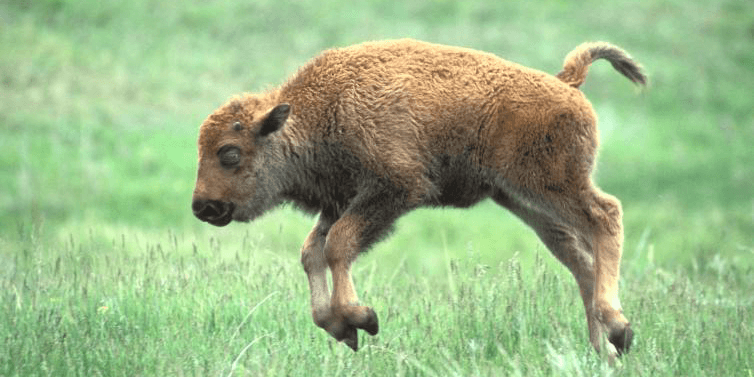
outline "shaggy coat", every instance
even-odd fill
[[[281,202],[291,201],[307,211],[319,213],[319,220],[303,244],[301,260],[309,280],[314,323],[357,350],[357,328],[376,335],[378,319],[372,308],[359,305],[349,269],[356,256],[388,233],[396,218],[420,206],[468,207],[488,197],[515,214],[533,228],[552,253],[571,270],[578,283],[585,307],[591,343],[599,350],[603,343],[612,357],[628,350],[633,333],[618,300],[618,278],[623,236],[620,201],[598,190],[590,179],[598,146],[597,116],[579,87],[584,82],[589,65],[598,58],[609,60],[618,71],[636,83],[646,83],[638,65],[621,49],[605,43],[581,44],[566,57],[563,70],[555,76],[500,59],[490,53],[407,40],[368,43],[326,51],[306,64],[282,86],[266,92],[235,97],[210,115],[200,127],[198,173],[192,208],[197,217],[217,226],[254,219]],[[334,288],[331,296],[325,273],[330,268]]]

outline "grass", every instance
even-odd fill
[[[754,273],[723,262],[695,273],[666,270],[653,265],[631,266],[622,291],[638,332],[634,350],[616,369],[601,361],[589,347],[577,291],[569,274],[544,262],[549,256],[536,251],[534,264],[528,269],[515,257],[491,265],[482,263],[473,251],[467,258],[442,257],[444,272],[438,276],[416,273],[403,266],[391,269],[377,262],[381,257],[371,253],[354,270],[362,299],[375,307],[381,318],[382,332],[375,337],[361,336],[362,349],[355,354],[312,325],[309,315],[307,286],[297,260],[260,247],[253,233],[198,239],[183,233],[132,231],[107,239],[94,233],[50,246],[30,233],[14,259],[4,263],[8,279],[3,279],[0,328],[6,350],[0,357],[0,375],[223,375],[639,375],[746,375],[754,369],[749,350],[754,339],[752,310]]]
[[[514,3],[470,1],[385,2],[189,1],[184,2],[59,0],[27,2],[0,0],[0,333],[0,375],[633,375],[753,375],[751,358],[754,257],[754,170],[752,101],[749,91],[754,85],[754,4],[746,1],[612,1]],[[624,204],[626,237],[621,299],[637,333],[634,351],[617,367],[609,367],[590,350],[575,282],[525,226],[488,201],[470,210],[419,210],[401,219],[393,236],[359,259],[354,276],[362,299],[380,314],[382,329],[377,338],[362,337],[363,350],[355,355],[310,323],[305,278],[298,261],[298,249],[314,220],[285,206],[252,224],[216,229],[196,221],[188,210],[195,172],[197,130],[203,118],[232,94],[274,86],[322,49],[370,40],[405,36],[481,49],[548,72],[557,72],[566,53],[583,40],[607,40],[625,48],[645,66],[652,80],[649,90],[640,92],[603,62],[595,64],[583,89],[599,113],[602,147],[595,179],[604,190],[620,198]]]

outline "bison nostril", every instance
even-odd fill
[[[194,200],[192,204],[192,210],[195,215],[196,215],[202,212],[205,207],[207,202],[206,201],[198,200]]]
[[[209,202],[205,207],[203,211],[205,215],[205,217],[211,217],[209,218],[217,217],[221,215],[225,212],[223,209],[225,207],[223,204],[215,202]]]
[[[192,207],[193,213],[202,220],[214,218],[220,216],[225,212],[223,203],[215,201],[200,201],[198,200],[193,202]]]

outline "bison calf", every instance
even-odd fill
[[[619,267],[623,240],[621,205],[617,199],[600,191],[590,179],[598,145],[597,116],[578,86],[584,82],[590,63],[602,58],[635,83],[646,83],[638,65],[622,50],[607,43],[587,43],[576,48],[566,57],[563,71],[554,76],[506,61],[488,53],[409,40],[367,43],[324,52],[305,65],[280,88],[234,98],[210,115],[200,127],[198,175],[191,208],[198,218],[217,226],[254,219],[283,201],[290,201],[320,217],[304,242],[300,258],[308,277],[313,321],[338,340],[357,350],[357,328],[374,335],[379,331],[376,312],[359,304],[349,270],[357,255],[386,235],[397,217],[421,206],[445,206],[468,207],[489,196],[531,226],[549,249],[575,276],[582,296],[592,345],[614,357],[630,349],[632,330],[622,311],[618,296]],[[329,267],[334,288],[330,295],[326,275]]]

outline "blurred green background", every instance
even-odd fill
[[[623,47],[645,67],[652,84],[642,92],[602,61],[594,64],[583,90],[599,113],[602,144],[596,180],[603,189],[621,199],[625,210],[626,248],[624,270],[648,263],[700,271],[720,261],[750,269],[754,258],[754,118],[752,114],[754,82],[754,2],[747,0],[711,1],[555,1],[533,2],[465,1],[175,1],[50,0],[34,1],[0,0],[0,244],[7,256],[32,236],[54,243],[88,235],[107,239],[134,234],[160,234],[169,230],[200,238],[250,234],[263,247],[295,257],[313,219],[285,206],[254,223],[218,229],[197,221],[189,210],[195,175],[197,130],[206,115],[232,95],[276,86],[322,49],[372,40],[405,37],[484,50],[513,61],[551,73],[559,72],[565,54],[582,41],[605,40]],[[366,257],[395,261],[408,259],[412,266],[430,269],[441,260],[435,252],[463,255],[473,251],[486,261],[503,260],[519,251],[525,256],[542,247],[534,234],[509,214],[487,201],[471,210],[420,210],[401,219],[394,235]]]

